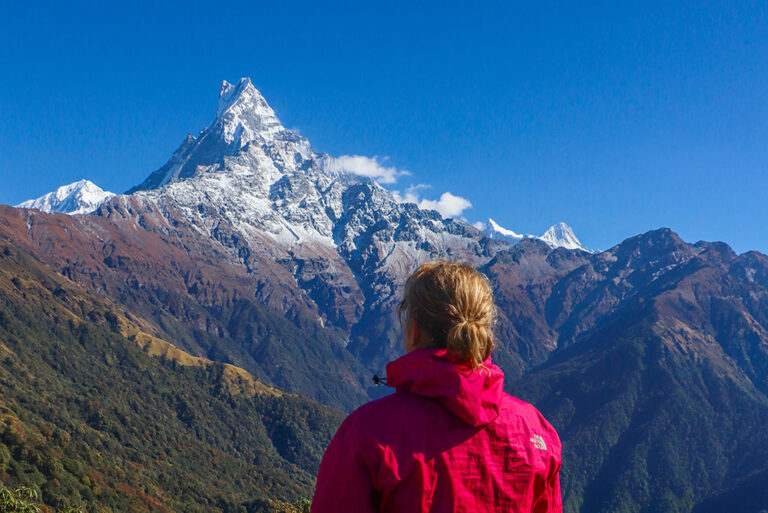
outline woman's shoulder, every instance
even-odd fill
[[[346,421],[354,425],[363,432],[375,437],[380,436],[386,438],[404,430],[412,430],[417,426],[436,423],[440,425],[453,421],[453,416],[435,400],[409,392],[397,391],[397,392],[361,405],[348,416]]]
[[[555,445],[560,446],[560,440],[556,430],[538,409],[532,404],[510,394],[504,392],[500,410],[500,420],[509,423],[522,424],[535,434],[546,435]]]
[[[356,417],[358,421],[381,421],[382,417],[391,418],[400,415],[420,415],[424,414],[429,415],[433,409],[438,410],[439,406],[436,402],[429,398],[405,391],[399,391],[371,401],[362,405],[352,412],[350,415]]]

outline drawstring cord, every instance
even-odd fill
[[[385,386],[387,383],[387,379],[385,378],[381,378],[377,375],[374,375],[373,377],[373,381],[374,385],[384,384]]]

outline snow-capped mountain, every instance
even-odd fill
[[[476,254],[480,238],[464,222],[443,218],[435,212],[400,202],[395,195],[372,180],[339,170],[328,155],[315,152],[305,138],[283,126],[268,103],[248,78],[243,78],[235,85],[224,81],[221,87],[214,121],[196,137],[189,134],[167,163],[130,191],[133,199],[154,204],[160,200],[199,229],[213,233],[224,219],[237,233],[237,241],[253,243],[267,238],[286,249],[311,243],[348,256],[354,253],[372,251],[364,244],[379,243],[382,261],[376,265],[405,269],[436,252],[453,251],[458,258],[457,247]],[[576,238],[558,237],[566,228],[541,239],[553,246],[580,247]],[[503,228],[490,220],[496,234],[515,244],[525,237]],[[369,239],[376,231],[381,236]]]
[[[549,228],[539,239],[544,241],[552,247],[563,247],[567,249],[577,249],[590,252],[592,251],[583,246],[571,228],[565,222],[561,222]]]
[[[217,111],[213,123],[196,137],[189,135],[167,163],[117,202],[138,201],[146,205],[164,204],[166,214],[170,207],[198,229],[214,234],[221,230],[223,220],[238,234],[238,240],[262,246],[265,238],[284,248],[294,248],[298,243],[318,245],[347,254],[370,251],[367,243],[376,242],[383,245],[378,251],[385,260],[402,258],[403,253],[395,250],[409,248],[405,254],[424,257],[432,251],[456,246],[475,247],[479,238],[469,227],[458,221],[442,218],[434,212],[399,202],[393,194],[370,179],[342,171],[331,165],[329,155],[315,152],[305,138],[283,127],[263,97],[247,77],[235,85],[224,82],[220,90]],[[383,230],[389,235],[370,241],[371,236]]]
[[[266,237],[282,247],[292,247],[310,242],[346,253],[355,251],[368,238],[359,236],[374,226],[380,232],[385,225],[393,240],[383,237],[385,260],[408,258],[409,264],[397,263],[396,267],[405,269],[435,251],[455,251],[456,244],[465,248],[475,247],[480,239],[461,221],[441,218],[432,211],[399,201],[397,197],[372,180],[339,170],[328,155],[315,152],[305,138],[283,126],[268,103],[247,77],[235,84],[224,81],[220,89],[216,113],[212,124],[195,135],[189,134],[167,162],[119,200],[123,203],[164,204],[163,213],[167,216],[170,207],[196,229],[212,234],[214,230],[220,231],[222,219],[236,231],[238,240],[254,243]],[[46,212],[91,213],[116,195],[102,190],[86,179],[36,199],[24,202],[18,207],[37,208]],[[555,225],[539,238],[553,247],[584,249],[567,224]],[[490,218],[485,235],[513,244],[530,237],[502,227]],[[353,189],[365,200],[361,203],[345,196]],[[368,212],[347,212],[352,203]],[[409,225],[413,229],[404,231],[397,228],[398,223]]]
[[[69,214],[86,214],[92,212],[105,202],[115,196],[113,192],[105,191],[88,180],[85,179],[63,186],[36,199],[30,199],[15,206],[19,208],[28,208],[37,209],[47,213],[54,212]]]
[[[583,246],[573,231],[566,223],[562,222],[552,226],[542,236],[537,236],[526,234],[520,234],[512,230],[502,227],[492,219],[489,218],[484,231],[489,238],[503,240],[515,244],[524,239],[531,238],[537,239],[543,241],[553,248],[562,247],[568,249],[576,249],[589,252],[593,251]]]
[[[131,219],[150,229],[198,244],[202,239],[227,248],[233,261],[255,275],[265,275],[256,296],[270,305],[288,312],[301,306],[314,311],[321,323],[349,330],[358,325],[374,330],[379,321],[364,318],[388,316],[404,278],[420,263],[435,258],[457,258],[480,265],[492,258],[496,248],[507,245],[490,241],[463,221],[442,218],[437,211],[420,209],[416,204],[404,203],[374,180],[337,169],[328,155],[314,151],[306,139],[281,125],[271,108],[248,78],[243,78],[235,86],[226,82],[221,86],[215,118],[209,127],[185,139],[166,164],[133,189],[103,205],[95,214],[112,218]]]

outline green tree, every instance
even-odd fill
[[[37,504],[39,497],[38,493],[35,489],[27,487],[21,487],[15,490],[8,489],[0,485],[0,513],[38,513],[41,511]],[[78,507],[68,506],[58,510],[58,513],[83,513],[83,509]]]

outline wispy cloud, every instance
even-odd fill
[[[432,187],[427,184],[416,184],[408,187],[402,195],[399,191],[392,191],[397,201],[404,203],[414,203],[418,205],[420,201],[420,199],[418,191],[424,189],[428,189]]]
[[[338,157],[332,158],[329,164],[330,169],[339,172],[348,172],[357,175],[372,178],[382,184],[394,184],[399,176],[410,175],[408,171],[382,165],[378,156],[370,157],[355,155],[344,155]]]

